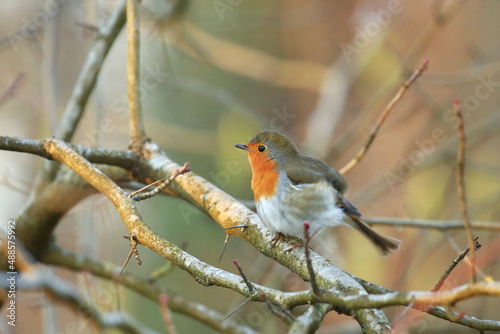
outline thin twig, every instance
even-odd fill
[[[464,121],[463,118],[461,104],[459,100],[455,98],[453,106],[454,111],[458,120],[458,128],[459,142],[457,160],[456,164],[457,164],[456,180],[457,184],[461,210],[462,215],[467,236],[468,243],[471,250],[470,255],[471,266],[470,277],[471,284],[476,282],[475,252],[474,238],[469,216],[466,193],[465,176],[464,177],[465,169],[465,162],[466,140]]]
[[[236,259],[235,260],[234,258],[233,263],[237,268],[247,287],[251,295],[256,290],[252,283],[249,281],[245,274],[243,270]]]
[[[138,0],[127,0],[127,38],[128,42],[127,57],[127,77],[128,93],[130,124],[130,142],[129,147],[134,151],[140,150],[146,138],[141,102],[140,81],[140,42],[139,19]]]
[[[54,246],[43,260],[46,263],[77,271],[87,271],[98,277],[111,280],[116,282],[136,293],[150,300],[157,302],[160,294],[163,293],[164,286],[157,282],[151,282],[146,278],[134,273],[127,273],[117,276],[116,274],[120,268],[114,264],[90,257],[84,254],[79,254]],[[170,291],[169,294],[169,307],[172,312],[177,312],[206,325],[212,328],[217,332],[230,333],[244,333],[251,334],[256,333],[252,329],[242,324],[231,320],[227,320],[221,323],[223,315],[213,309]]]
[[[226,235],[223,245],[218,261],[220,262],[225,251],[230,235],[231,234],[226,234]]]
[[[307,268],[309,273],[310,279],[310,283],[314,294],[317,295],[321,292],[320,291],[316,281],[316,277],[310,256],[309,248],[310,238],[309,230],[310,226],[309,222],[304,222],[303,227],[304,225],[304,248],[306,260]]]
[[[396,95],[393,98],[386,107],[380,116],[375,125],[371,130],[369,134],[368,138],[366,142],[361,148],[358,152],[355,157],[339,170],[340,173],[344,175],[350,171],[359,163],[366,153],[370,147],[374,140],[380,128],[389,114],[395,106],[402,98],[411,85],[427,68],[429,61],[428,59],[425,59],[419,69],[415,70],[409,78],[405,82],[400,88]]]
[[[275,304],[271,303],[271,302],[265,293],[261,293],[262,298],[268,307],[271,312],[276,316],[280,318],[286,322],[287,324],[291,324],[296,318],[292,313],[292,312],[280,304]]]
[[[229,238],[230,238],[231,234],[227,233],[224,241],[220,256],[219,257],[219,262],[220,262],[227,246]],[[224,230],[228,230],[240,228],[246,228],[249,226],[245,225],[237,225],[233,226],[224,228]]]
[[[24,82],[25,77],[25,73],[19,73],[9,86],[0,94],[0,107],[8,101],[9,99],[14,97],[17,92]]]
[[[251,298],[247,298],[244,302],[240,304],[235,308],[227,314],[222,318],[221,322],[227,319],[233,315],[236,312],[246,305],[252,301],[252,299]]]
[[[175,266],[172,262],[168,261],[164,265],[153,271],[148,279],[149,284],[150,283],[154,283],[161,279],[162,278],[166,277],[175,267]],[[182,251],[186,251],[186,249],[189,243],[188,241],[184,241],[181,245],[180,248]]]
[[[461,261],[465,258],[468,253],[470,249],[470,246],[467,246],[450,264],[438,281],[431,290],[431,292],[435,292],[439,291],[442,286],[447,278],[458,264]],[[478,250],[481,246],[481,244],[477,241],[479,237],[474,238],[475,243],[474,250]]]
[[[89,53],[83,66],[69,100],[58,127],[54,137],[70,142],[76,130],[78,124],[83,114],[84,109],[93,89],[102,65],[107,54],[121,30],[125,22],[126,18],[125,2],[122,0],[117,6],[103,26],[99,30],[99,34],[92,49]]]
[[[171,313],[168,305],[169,301],[169,297],[165,294],[161,294],[163,295],[160,295],[159,300],[160,308],[163,320],[168,331],[168,333],[173,334],[177,334],[177,332],[173,322]]]
[[[128,197],[137,202],[143,200],[150,198],[158,194],[168,187],[178,176],[187,173],[191,171],[189,167],[190,162],[186,162],[183,167],[178,170],[174,173],[166,180],[158,180],[144,187],[129,194]],[[160,183],[156,188],[149,192],[144,193],[140,194],[139,193],[148,188],[159,183]]]
[[[120,271],[120,275],[121,274],[129,261],[133,253],[134,255],[135,253],[135,258],[138,265],[139,265],[143,264],[139,257],[139,252],[138,254],[137,246],[139,243],[135,235],[131,235],[129,236],[123,236],[123,238],[128,239],[130,242],[130,246],[131,248],[127,257]]]
[[[433,292],[438,292],[441,288],[448,277],[457,265],[465,258],[471,248],[468,245],[450,264],[446,269],[434,286],[430,291]],[[431,305],[415,306],[415,303],[411,303],[407,305],[407,306],[395,320],[393,320],[393,324],[397,323],[406,316],[411,309],[417,309],[423,312],[428,312],[436,307],[435,305]],[[475,251],[483,246],[477,241],[479,237],[475,237]]]
[[[24,289],[25,285],[27,290],[42,290],[51,298],[70,306],[74,311],[78,313],[85,319],[95,324],[105,333],[107,328],[111,332],[118,332],[134,334],[157,333],[143,324],[138,323],[136,319],[130,319],[130,316],[125,316],[120,312],[105,312],[87,301],[87,298],[77,293],[78,289],[74,286],[45,270],[37,270],[36,275],[33,275],[25,281],[21,279],[18,283],[18,288]]]
[[[257,290],[254,286],[248,279],[246,275],[236,259],[235,260],[234,258],[233,263],[236,267],[238,270],[248,289],[250,296],[249,298],[239,305],[225,316],[224,316],[223,320],[227,319],[237,311],[247,304],[252,301],[252,299],[251,295],[253,295]]]
[[[95,33],[99,32],[99,28],[97,25],[88,23],[81,21],[76,21],[75,23],[76,25],[81,27],[88,31]]]
[[[404,227],[424,229],[434,229],[443,232],[451,230],[460,230],[465,228],[463,221],[456,220],[448,221],[435,220],[417,219],[411,219],[387,217],[365,217],[364,219],[368,224],[373,225],[387,226]],[[500,222],[480,221],[471,222],[471,226],[476,230],[496,231],[500,231]]]
[[[247,277],[243,270],[236,259],[232,261],[237,268],[247,287],[250,293],[250,294],[259,293],[266,304],[269,308],[271,312],[282,319],[287,323],[289,323],[294,320],[294,316],[290,313],[291,312],[278,303],[272,303],[267,297],[266,293],[259,291],[254,285]],[[251,295],[246,301],[241,304],[224,317],[224,320],[230,316],[247,304],[252,301]]]

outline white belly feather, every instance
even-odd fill
[[[275,233],[279,232],[290,236],[303,238],[304,232],[303,222],[308,221],[310,224],[310,234],[315,233],[324,226],[343,225],[348,225],[343,220],[345,216],[343,210],[335,205],[336,201],[337,191],[325,181],[320,183],[292,185],[285,175],[280,175],[280,186],[276,195],[271,198],[262,198],[257,203],[257,212],[266,226]]]

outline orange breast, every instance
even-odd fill
[[[264,154],[260,154],[256,152],[249,152],[249,158],[252,169],[252,179],[251,186],[254,194],[254,198],[257,202],[261,197],[268,198],[272,196],[276,193],[276,188],[278,181],[278,174],[277,165],[275,161],[270,159]]]

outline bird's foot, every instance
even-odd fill
[[[302,248],[305,246],[305,242],[302,240],[298,239],[295,241],[293,241],[288,244],[292,245],[284,252],[289,253],[292,251],[297,248]],[[310,245],[308,246],[310,250],[314,251],[314,250]]]
[[[272,240],[271,241],[271,247],[273,250],[276,246],[279,240],[280,241],[283,237],[284,239],[284,235],[281,233],[277,233],[275,237],[274,236]]]

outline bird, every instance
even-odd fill
[[[234,147],[247,151],[252,173],[251,186],[254,196],[257,212],[263,223],[275,235],[273,248],[281,235],[289,236],[300,240],[304,240],[304,223],[308,221],[312,237],[325,226],[347,225],[355,228],[364,234],[385,255],[389,254],[398,249],[401,244],[400,240],[380,234],[365,222],[356,206],[344,198],[343,194],[347,188],[347,183],[343,176],[335,169],[323,161],[307,156],[301,155],[295,145],[284,135],[275,131],[267,130],[259,133],[246,144],[238,144]]]

